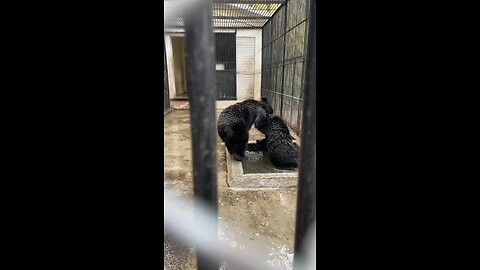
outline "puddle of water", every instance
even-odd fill
[[[273,166],[269,157],[267,153],[263,151],[251,151],[255,144],[248,144],[247,149],[245,156],[249,159],[242,161],[242,165],[244,174],[263,173],[275,173],[288,172],[297,171],[297,169],[291,170],[279,169]]]

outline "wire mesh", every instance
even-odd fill
[[[260,0],[214,0],[212,5],[213,23],[213,28],[260,28],[264,26],[266,22],[270,19],[280,6],[287,1],[275,0],[270,1]],[[168,26],[177,27],[184,27],[184,22],[183,18],[177,18],[173,24]],[[164,6],[167,7],[171,2],[175,2],[175,0],[164,0]]]
[[[264,25],[262,32],[263,39],[262,46],[262,79],[261,88],[262,94],[272,101],[272,105],[276,114],[280,116],[297,131],[301,131],[301,113],[303,105],[302,93],[304,90],[304,77],[305,61],[307,56],[305,46],[307,39],[306,33],[308,22],[308,17],[306,11],[308,8],[308,0],[289,0],[285,5],[281,7],[273,16],[271,20]]]

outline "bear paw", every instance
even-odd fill
[[[239,154],[234,153],[233,155],[232,153],[233,158],[238,161],[243,161],[248,159],[248,158],[244,156],[240,156]]]

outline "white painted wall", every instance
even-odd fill
[[[245,93],[245,90],[239,91],[239,82],[244,83],[241,78],[239,81],[239,77],[237,74],[237,95],[238,99],[253,98],[260,101],[261,93],[261,78],[262,42],[262,29],[237,29],[237,69],[238,67],[238,63],[243,60],[238,58],[239,54],[238,47],[239,42],[239,38],[246,37],[254,38],[254,52],[253,50],[255,62],[254,65],[253,87],[253,91],[251,90]],[[237,73],[238,75],[238,68]]]
[[[246,37],[236,36],[236,68],[237,76],[236,80],[237,98],[240,100],[251,98],[254,98],[255,66],[255,37]]]

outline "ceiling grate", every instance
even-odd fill
[[[266,0],[213,0],[212,8],[213,20],[213,28],[262,28],[265,24],[281,6],[287,1],[273,0],[268,1]],[[179,27],[183,27],[184,23],[183,18],[179,18],[170,26]],[[164,6],[168,5],[168,3],[176,0],[164,0]]]

